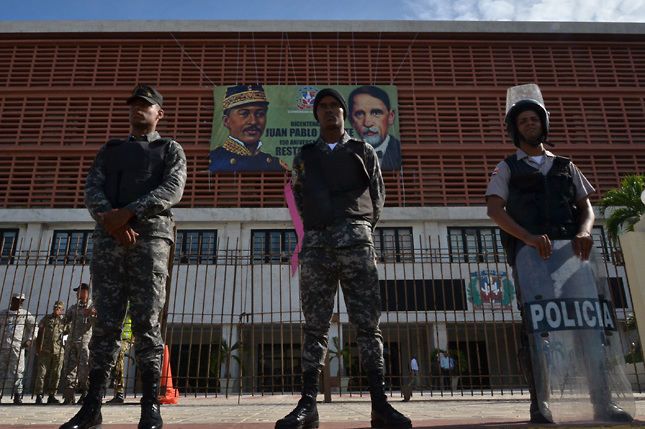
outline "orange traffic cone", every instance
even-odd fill
[[[169,362],[169,350],[167,345],[165,345],[164,357],[163,362],[161,379],[160,388],[160,394],[159,399],[162,404],[178,404],[178,390],[173,387],[171,368]]]

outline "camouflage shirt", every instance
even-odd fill
[[[69,337],[68,341],[73,342],[88,342],[92,334],[92,327],[97,315],[94,314],[89,317],[85,316],[85,308],[92,309],[94,308],[92,301],[88,300],[89,301],[85,304],[78,302],[69,307],[66,313],[65,320],[68,326]]]
[[[17,311],[7,309],[0,312],[0,326],[2,327],[0,347],[4,349],[14,347],[19,348],[25,342],[32,341],[35,334],[36,320],[31,313],[24,309],[17,310]]]
[[[179,144],[173,140],[166,155],[162,183],[154,190],[126,206],[135,216],[129,223],[133,230],[144,236],[165,238],[174,240],[172,221],[169,216],[161,215],[161,213],[168,210],[179,202],[183,194],[187,176],[186,158],[183,150]],[[106,179],[105,164],[105,156],[106,144],[100,148],[87,176],[85,191],[85,204],[93,218],[98,222],[94,232],[98,236],[108,237],[110,236],[100,224],[98,213],[106,212],[113,208],[105,193],[104,188]],[[146,139],[151,142],[161,138],[157,131],[146,135]],[[132,136],[128,136],[128,142]]]
[[[64,319],[63,315],[57,317],[52,314],[50,314],[43,317],[38,325],[41,333],[42,331],[42,339],[41,350],[46,352],[59,353],[63,346],[63,336],[67,326]]]
[[[385,188],[376,152],[371,145],[366,144],[365,158],[364,162],[370,178],[369,189],[372,203],[374,218],[373,224],[363,220],[349,219],[340,219],[330,226],[322,229],[305,230],[302,247],[331,247],[336,248],[352,246],[360,244],[371,244],[373,228],[380,217],[385,202]],[[293,160],[292,184],[294,197],[298,211],[301,216],[303,212],[303,200],[304,184],[306,174],[302,152],[300,150]],[[331,154],[332,150],[326,142],[319,137],[314,144],[319,150],[326,154]],[[333,150],[338,150],[351,139],[346,132],[339,143]]]

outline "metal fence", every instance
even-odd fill
[[[429,238],[426,245],[402,253],[379,251],[379,273],[383,312],[381,318],[386,366],[386,383],[391,394],[398,395],[403,387],[412,385],[418,394],[430,397],[438,395],[510,395],[527,389],[518,365],[520,320],[513,283],[503,253],[460,253],[433,245]],[[215,241],[178,248],[172,273],[165,333],[172,384],[180,396],[255,395],[291,394],[299,391],[303,317],[300,311],[298,269],[291,261],[291,253],[262,254],[248,247]],[[8,307],[12,292],[23,292],[27,297],[24,306],[39,320],[51,311],[55,301],[61,300],[70,305],[76,302],[74,289],[82,282],[90,282],[91,237],[82,234],[83,243],[16,243],[3,253],[0,268],[0,310]],[[330,350],[323,383],[324,390],[352,396],[366,394],[367,382],[360,362],[355,334],[350,325],[342,295],[339,290],[330,332]],[[629,289],[619,249],[603,247],[601,251],[610,282],[622,344],[628,361],[636,361],[638,336],[633,322]],[[125,358],[126,397],[139,393],[133,350]],[[31,347],[23,353],[26,361],[25,392],[32,393],[36,374],[36,357]],[[439,366],[439,352],[446,349],[455,362],[455,369],[449,377],[442,376]],[[641,364],[627,363],[634,390],[640,391],[644,372]],[[413,357],[419,363],[419,377],[413,377],[409,366]],[[8,370],[6,362],[0,362],[3,373]],[[10,331],[3,329],[3,341]]]

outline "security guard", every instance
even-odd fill
[[[314,115],[320,126],[320,136],[316,142],[304,145],[294,159],[293,190],[297,208],[302,219],[305,231],[300,254],[301,268],[300,288],[303,314],[305,319],[302,357],[303,377],[302,397],[294,410],[276,423],[276,429],[294,429],[319,427],[319,419],[316,402],[320,372],[328,349],[328,336],[338,283],[342,286],[350,320],[357,330],[356,338],[361,355],[363,367],[367,372],[372,403],[371,428],[411,429],[411,421],[394,409],[387,401],[384,389],[384,367],[382,335],[379,326],[381,311],[381,299],[372,234],[383,208],[385,195],[383,178],[374,148],[366,142],[350,139],[343,129],[348,110],[343,95],[334,89],[326,88],[317,93],[314,102]]]
[[[261,139],[267,124],[267,114],[269,102],[262,86],[258,85],[238,85],[228,88],[222,103],[224,114],[222,120],[223,126],[229,130],[229,135],[224,143],[210,152],[210,171],[288,171],[288,165],[279,158],[261,151],[262,144]]]
[[[91,268],[93,277],[93,295],[97,312],[97,319],[90,345],[91,372],[88,394],[81,409],[62,429],[88,428],[102,424],[101,401],[105,392],[110,373],[120,349],[123,324],[129,304],[133,332],[135,355],[142,382],[141,413],[138,429],[157,429],[163,427],[158,396],[164,346],[161,331],[161,316],[166,297],[166,282],[171,246],[175,238],[171,209],[182,197],[187,175],[185,154],[179,143],[170,138],[162,138],[156,130],[157,124],[164,116],[162,95],[149,85],[137,85],[127,100],[131,133],[125,140],[113,139],[101,147],[88,173],[85,189],[85,205],[97,223],[93,235],[93,255]]]
[[[59,404],[60,402],[56,397],[64,355],[63,338],[67,325],[63,314],[65,306],[64,302],[60,301],[56,301],[53,309],[53,313],[47,315],[42,318],[38,326],[39,328],[36,343],[35,353],[38,357],[38,367],[35,385],[36,400],[36,404],[42,404],[45,390],[48,394],[47,404]]]

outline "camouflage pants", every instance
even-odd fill
[[[88,385],[89,365],[89,351],[87,341],[70,341],[66,344],[64,368],[63,376],[64,380],[64,394],[71,397],[77,389],[83,390],[87,390]]]
[[[117,359],[121,343],[123,324],[129,304],[136,362],[141,372],[152,371],[160,374],[164,350],[160,319],[166,296],[166,287],[167,267],[171,242],[163,238],[145,237],[137,237],[137,242],[134,246],[118,244],[114,239],[94,236],[92,265],[93,285],[93,298],[97,316],[90,345],[92,369],[103,370],[107,379]]]
[[[38,366],[34,394],[41,394],[46,393],[50,395],[54,395],[56,394],[60,377],[63,360],[63,348],[51,350],[41,350],[38,356]]]
[[[0,384],[2,387],[2,392],[0,396],[12,396],[16,394],[21,394],[23,389],[23,380],[25,368],[25,359],[24,352],[19,343],[10,347],[3,347],[0,351]]]
[[[305,320],[302,365],[304,372],[319,368],[324,364],[324,359],[328,349],[328,333],[331,323],[334,305],[334,299],[340,282],[350,321],[357,331],[356,337],[363,365],[366,370],[383,368],[383,345],[379,322],[381,311],[381,300],[374,248],[372,245],[361,245],[345,248],[304,248],[300,254],[301,266],[300,289],[302,308]]]

